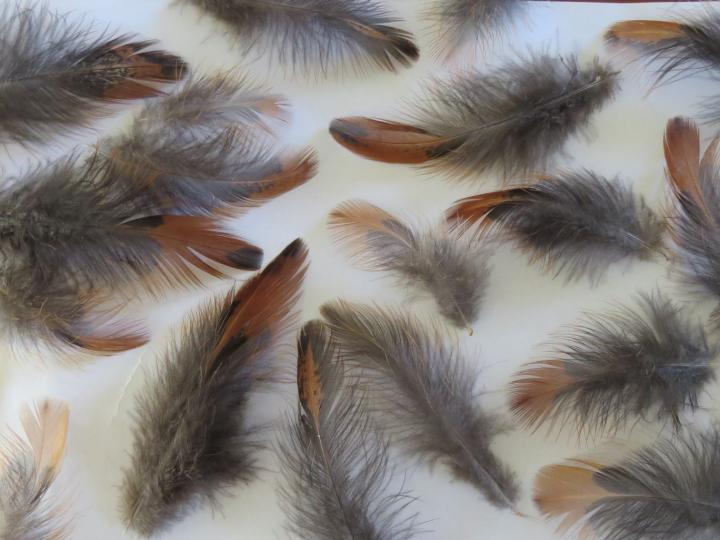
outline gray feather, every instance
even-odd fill
[[[83,21],[73,23],[65,16],[56,13],[46,6],[8,2],[0,11],[0,59],[0,141],[36,142],[86,126],[94,118],[108,113],[110,104],[159,94],[156,83],[176,81],[182,78],[186,70],[184,62],[175,56],[159,51],[148,50],[155,42],[133,42],[130,36],[117,36],[99,35],[91,28],[85,28]]]
[[[369,403],[391,421],[394,432],[404,444],[409,453],[433,462],[439,461],[447,465],[456,477],[471,484],[484,493],[488,500],[499,507],[513,507],[518,495],[518,485],[515,476],[493,453],[490,447],[492,439],[500,430],[498,419],[484,411],[476,402],[474,388],[477,376],[453,350],[444,345],[440,329],[425,329],[412,317],[387,310],[337,301],[323,306],[321,312],[332,328],[348,364],[360,370],[362,383],[368,394]]]
[[[297,538],[320,540],[410,540],[416,532],[414,515],[403,515],[412,500],[407,493],[395,491],[390,485],[393,473],[388,454],[388,441],[378,430],[366,413],[361,399],[344,384],[344,368],[337,356],[336,347],[331,340],[329,330],[315,320],[304,327],[298,342],[299,362],[309,353],[320,387],[321,400],[320,416],[316,425],[312,411],[301,404],[296,418],[288,423],[279,447],[284,484],[280,492],[288,519],[287,530]]]
[[[458,327],[466,327],[477,319],[484,293],[488,285],[489,270],[481,249],[472,243],[469,237],[451,233],[445,228],[437,227],[417,232],[394,216],[363,201],[352,201],[343,204],[331,213],[329,225],[337,240],[351,250],[358,265],[373,271],[385,271],[398,278],[402,284],[425,291],[433,297],[441,314]],[[369,221],[374,215],[377,219]]]
[[[410,33],[395,27],[399,20],[380,3],[374,0],[183,0],[206,11],[225,23],[235,32],[246,54],[254,49],[261,53],[270,49],[279,63],[303,72],[318,66],[323,72],[345,68],[361,71],[372,68],[394,71],[401,66],[406,67],[418,58],[419,53]]]
[[[680,415],[685,409],[696,410],[702,388],[715,378],[713,367],[719,348],[708,344],[702,325],[689,319],[673,302],[658,294],[639,296],[637,308],[623,307],[611,313],[590,316],[560,339],[549,357],[551,361],[530,364],[516,376],[510,388],[513,395],[513,409],[520,421],[529,426],[536,426],[545,421],[561,427],[569,421],[577,422],[580,433],[599,435],[623,427],[637,418],[668,420],[679,430]]]

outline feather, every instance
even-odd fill
[[[529,58],[510,61],[486,73],[476,71],[444,81],[436,80],[427,88],[426,95],[417,99],[407,124],[358,117],[335,119],[330,126],[330,132],[337,142],[355,153],[372,160],[394,163],[420,164],[462,178],[494,170],[508,177],[524,174],[535,168],[545,168],[555,154],[561,151],[569,138],[584,131],[593,113],[612,98],[618,87],[616,74],[596,60],[584,68],[579,65],[576,56],[554,57],[544,54],[535,54]]]
[[[616,465],[608,466],[600,460],[576,460],[565,464],[549,466],[541,470],[535,485],[535,500],[540,509],[547,518],[563,517],[560,530],[577,529],[583,538],[595,537],[610,540],[713,540],[720,534],[720,481],[717,474],[720,469],[720,435],[716,430],[709,433],[663,440],[653,446],[634,453]]]
[[[447,58],[467,41],[485,42],[502,33],[525,9],[525,4],[520,0],[435,0],[425,17],[432,22],[436,29],[436,33],[434,46],[438,54]]]
[[[0,83],[0,142],[38,142],[86,126],[93,118],[107,114],[111,104],[155,96],[162,93],[158,87],[158,83],[169,83],[182,79],[187,70],[185,63],[178,57],[153,48],[155,41],[134,41],[131,36],[96,36],[92,29],[84,28],[82,21],[74,23],[43,5],[24,7],[9,1],[0,12],[0,32],[3,36],[0,46]]]
[[[456,478],[470,483],[483,493],[490,502],[499,507],[512,507],[517,499],[518,487],[515,475],[500,462],[490,449],[492,439],[500,430],[498,419],[481,409],[475,402],[474,387],[477,377],[455,352],[443,344],[439,328],[425,329],[416,319],[393,311],[336,301],[321,307],[321,313],[330,325],[350,366],[358,368],[367,391],[369,403],[391,421],[395,432],[410,453],[432,462],[439,461],[447,465]]]
[[[283,475],[287,479],[281,494],[288,518],[288,531],[297,538],[321,540],[409,540],[416,533],[413,516],[404,517],[403,513],[412,500],[406,493],[391,491],[392,470],[389,463],[388,442],[377,430],[364,410],[362,403],[344,384],[344,367],[336,357],[336,347],[327,328],[321,322],[313,321],[304,326],[298,341],[298,373],[299,410],[296,420],[290,422],[279,446]]]
[[[324,72],[349,66],[357,72],[372,68],[392,71],[408,66],[418,59],[419,52],[410,33],[393,26],[400,21],[380,3],[372,0],[185,0],[212,15],[227,25],[237,36],[246,54],[254,49],[264,52],[269,49],[280,64],[289,65],[302,72],[317,66]]]
[[[308,151],[278,153],[272,145],[263,141],[263,131],[270,131],[273,121],[281,121],[285,114],[285,103],[282,97],[269,94],[245,80],[223,75],[198,79],[187,83],[179,94],[149,103],[134,121],[129,133],[107,139],[100,144],[100,151],[118,171],[130,176],[139,169],[144,175],[148,169],[155,172],[149,195],[158,207],[158,211],[185,214],[211,213],[227,209],[254,206],[291,190],[305,182],[315,174],[316,162],[314,154]]]
[[[401,281],[429,292],[435,300],[441,314],[458,327],[467,327],[477,318],[484,292],[487,287],[489,270],[479,249],[470,245],[459,236],[440,229],[417,233],[394,216],[375,206],[363,201],[351,201],[340,206],[329,215],[329,226],[338,241],[351,249],[358,265],[372,271],[386,271],[398,277]]]
[[[216,505],[216,498],[225,489],[239,482],[249,482],[256,476],[255,455],[258,444],[246,413],[250,393],[260,388],[270,377],[277,344],[288,331],[304,277],[307,252],[302,240],[295,240],[261,272],[244,284],[242,288],[208,304],[188,317],[178,338],[169,346],[155,378],[138,398],[131,465],[125,473],[122,504],[123,518],[128,527],[145,537],[164,531],[200,504]]]
[[[56,500],[53,486],[59,472],[65,449],[69,413],[68,408],[64,403],[46,400],[36,408],[24,407],[21,414],[22,425],[25,433],[25,438],[15,434],[5,438],[0,463],[0,512],[3,524],[0,528],[0,536],[7,540],[62,540],[70,538],[70,520],[66,513],[66,504]]]
[[[717,153],[718,137],[711,143],[700,159],[700,136],[697,126],[690,120],[677,117],[668,122],[665,134],[664,145],[667,173],[675,201],[676,215],[669,221],[683,279],[690,285],[705,294],[709,293],[716,301],[720,298],[720,171],[717,164]]]
[[[120,179],[99,160],[81,164],[72,155],[15,180],[0,195],[0,305],[13,334],[31,343],[41,338],[51,343],[67,344],[96,353],[117,352],[142,345],[148,337],[125,323],[103,332],[88,316],[115,292],[133,296],[142,290],[158,296],[171,286],[198,286],[201,282],[194,268],[215,276],[225,275],[216,264],[241,269],[255,269],[260,266],[262,250],[219,230],[220,219],[212,217],[157,215],[143,203],[144,185],[130,186]]]
[[[577,422],[580,434],[604,434],[625,426],[637,417],[648,418],[653,414],[660,420],[671,420],[676,429],[680,428],[680,413],[685,409],[697,410],[699,395],[705,385],[714,379],[713,361],[720,351],[717,346],[708,345],[702,325],[690,321],[675,304],[660,294],[639,296],[638,308],[623,307],[610,314],[590,316],[559,340],[548,360],[531,363],[516,375],[510,386],[512,398],[512,410],[519,422],[527,427],[537,427],[545,422],[562,427],[569,421]]]
[[[594,282],[614,263],[627,258],[648,259],[661,249],[664,224],[646,204],[642,198],[637,197],[617,179],[609,180],[586,170],[549,177],[536,183],[470,197],[457,202],[447,213],[448,222],[457,226],[471,226],[477,224],[477,231],[483,236],[491,236],[498,230],[500,239],[511,239],[535,261],[540,262],[546,271],[566,274],[568,280],[574,280],[587,275]]]

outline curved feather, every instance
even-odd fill
[[[401,21],[389,12],[381,3],[374,0],[184,0],[207,12],[226,24],[236,34],[246,54],[256,48],[260,52],[271,51],[280,64],[292,66],[296,70],[306,70],[318,66],[325,74],[330,70],[350,68],[358,72],[371,68],[395,71],[400,67],[407,67],[418,59],[419,53],[410,33],[394,26]]]
[[[21,416],[25,437],[14,434],[3,441],[0,459],[0,512],[2,516],[1,537],[8,540],[64,540],[70,538],[71,524],[67,511],[67,504],[58,500],[53,486],[60,469],[65,450],[69,413],[67,405],[61,402],[46,400],[34,408],[24,406]]]
[[[549,177],[537,183],[469,197],[457,202],[447,213],[447,219],[452,225],[464,227],[475,226],[481,236],[511,240],[547,271],[565,274],[567,281],[586,276],[596,282],[612,264],[627,258],[648,259],[661,249],[665,224],[645,203],[642,198],[637,197],[617,179],[609,180],[586,170]]]
[[[660,420],[671,420],[677,430],[680,426],[679,416],[684,409],[697,410],[699,396],[704,386],[715,378],[713,367],[719,348],[708,344],[702,325],[691,321],[673,302],[659,295],[640,295],[637,308],[623,307],[611,313],[590,316],[560,339],[548,359],[528,364],[514,378],[510,386],[512,411],[521,424],[527,427],[538,427],[542,424],[565,426],[569,420],[577,423],[578,432],[595,435],[604,434],[625,426],[634,419],[655,417]]]
[[[467,42],[474,41],[483,43],[503,33],[525,9],[525,3],[520,0],[435,0],[425,16],[435,27],[435,37],[434,48],[439,55],[446,57],[450,55]]]
[[[499,507],[513,507],[519,494],[516,477],[493,453],[490,447],[492,439],[500,430],[498,420],[483,410],[475,401],[474,389],[476,374],[458,357],[456,352],[445,346],[439,328],[426,329],[414,317],[383,309],[336,301],[322,306],[321,311],[337,339],[349,365],[360,370],[359,376],[373,408],[390,420],[395,433],[405,445],[408,452],[431,462],[439,461],[447,465],[455,477],[471,484],[483,493],[490,502]]]
[[[453,235],[446,230],[438,228],[417,233],[397,218],[377,207],[363,201],[351,201],[343,204],[330,214],[328,224],[336,239],[351,250],[355,262],[360,266],[372,271],[386,271],[399,278],[403,282],[426,291],[433,297],[441,314],[458,327],[466,327],[477,319],[484,293],[488,285],[489,270],[480,250],[458,235]]]
[[[8,323],[15,333],[31,342],[38,338],[72,345],[93,352],[115,352],[139,346],[147,340],[144,334],[126,323],[103,332],[100,322],[91,322],[90,314],[100,308],[103,302],[118,296],[144,291],[158,296],[171,287],[200,285],[200,278],[195,269],[219,277],[226,273],[217,265],[241,269],[254,269],[260,266],[262,250],[223,232],[218,218],[208,217],[157,215],[144,196],[147,181],[128,182],[99,159],[79,164],[77,157],[72,156],[40,168],[12,182],[0,195],[0,298]]]
[[[153,48],[155,41],[134,41],[132,37],[99,35],[81,21],[74,23],[44,5],[24,6],[10,1],[0,12],[0,56],[3,60],[0,64],[0,141],[37,142],[87,125],[93,118],[107,114],[110,104],[160,95],[159,83],[170,83],[182,79],[187,70],[185,63],[178,57]]]
[[[283,97],[270,94],[245,80],[222,75],[190,80],[178,94],[150,102],[135,119],[128,133],[101,142],[100,151],[116,170],[131,176],[139,169],[145,175],[149,170],[155,173],[149,190],[159,212],[166,212],[195,215],[254,206],[293,189],[307,181],[315,174],[316,160],[313,152],[305,150],[296,152],[278,152],[264,135],[284,119],[286,106]]]
[[[280,492],[288,517],[288,529],[295,537],[322,540],[408,540],[416,534],[414,515],[403,515],[411,500],[407,493],[391,490],[392,470],[389,462],[388,442],[372,423],[355,393],[344,384],[344,367],[337,358],[337,352],[328,329],[317,320],[304,325],[298,341],[298,377],[299,409],[297,418],[289,424],[279,447],[283,473],[286,483]]]
[[[217,495],[233,484],[249,482],[256,476],[255,453],[258,445],[245,410],[251,394],[270,378],[277,343],[288,332],[304,278],[307,250],[300,239],[287,246],[262,272],[252,278],[239,289],[209,303],[188,317],[178,338],[170,344],[157,374],[138,398],[131,464],[124,477],[122,511],[125,524],[141,535],[148,537],[168,529],[199,504],[215,504]]]
[[[582,68],[576,57],[553,57],[546,54],[535,54],[527,58],[509,61],[485,73],[476,71],[447,80],[435,80],[428,87],[425,96],[419,96],[406,124],[358,117],[337,119],[330,124],[330,132],[339,144],[364,157],[384,162],[422,164],[427,167],[445,171],[448,175],[463,178],[489,171],[496,171],[508,178],[545,168],[570,137],[584,132],[593,114],[613,97],[618,87],[616,74],[596,60]]]
[[[575,460],[566,464],[549,466],[541,470],[535,485],[535,502],[547,518],[563,517],[560,530],[578,529],[584,537],[595,536],[609,540],[710,540],[720,535],[720,510],[718,469],[720,471],[720,436],[716,430],[708,433],[664,440],[633,454],[616,465],[607,465],[599,461]]]

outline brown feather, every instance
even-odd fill
[[[392,237],[403,243],[408,244],[406,236],[397,232],[405,230],[405,226],[397,220],[395,216],[378,207],[362,201],[351,201],[341,205],[331,212],[328,219],[328,225],[330,229],[343,243],[347,242],[358,247],[355,251],[359,254],[363,254],[369,249],[368,242],[370,237],[374,232]]]
[[[702,189],[699,182],[700,150],[700,136],[698,126],[690,120],[679,116],[668,121],[664,138],[664,151],[667,169],[673,190],[679,198],[691,202],[699,207],[704,207]]]
[[[517,374],[510,385],[511,397],[511,410],[519,422],[526,427],[536,426],[542,423],[550,413],[558,392],[574,383],[575,379],[568,375],[563,362],[555,360],[536,362]]]
[[[42,403],[35,409],[25,406],[21,412],[21,422],[34,456],[34,459],[41,477],[48,475],[52,478],[56,476],[64,455],[68,427],[69,411],[65,403],[47,400]]]
[[[313,342],[317,337],[314,332],[321,331],[322,327],[318,328],[312,324],[308,324],[303,329],[298,342],[298,354],[297,381],[300,403],[302,407],[312,420],[314,424],[316,432],[320,432],[321,411],[324,394],[323,386],[314,352]]]
[[[278,166],[275,172],[256,181],[260,189],[252,194],[241,206],[254,206],[273,199],[291,191],[309,181],[317,172],[317,160],[313,151],[308,151],[278,159]]]
[[[685,33],[683,25],[678,23],[667,21],[645,20],[627,20],[612,25],[607,31],[605,37],[611,41],[617,41],[633,43],[655,43],[660,41],[682,37]]]
[[[446,219],[451,225],[456,226],[470,225],[481,223],[482,228],[486,227],[490,223],[488,214],[494,209],[500,206],[513,204],[519,201],[525,192],[526,186],[521,186],[513,188],[486,193],[465,198],[455,203],[446,213]]]
[[[371,160],[389,163],[404,164],[421,164],[452,151],[460,142],[455,143],[451,140],[439,137],[426,131],[406,124],[390,122],[362,117],[349,117],[333,120],[330,126],[330,133],[337,142],[354,153]]]

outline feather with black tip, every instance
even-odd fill
[[[446,57],[451,55],[466,42],[474,41],[483,43],[502,33],[525,9],[525,3],[520,0],[435,0],[424,16],[435,26],[435,41],[434,46],[438,54]]]
[[[719,348],[708,344],[702,325],[692,321],[673,302],[659,294],[639,296],[636,308],[625,306],[606,314],[591,315],[559,339],[546,360],[531,363],[516,375],[510,385],[512,411],[522,425],[533,428],[546,424],[563,427],[570,421],[576,423],[579,434],[604,435],[624,427],[639,418],[671,421],[676,430],[680,428],[680,414],[685,410],[696,410],[703,387],[715,378],[713,367]]]
[[[130,176],[139,169],[145,174],[148,169],[155,172],[147,193],[158,207],[158,211],[193,215],[254,206],[300,186],[315,174],[316,160],[313,152],[305,150],[296,152],[277,151],[267,136],[285,116],[286,106],[282,96],[273,95],[245,80],[222,75],[190,80],[178,94],[150,102],[135,119],[128,133],[106,139],[100,143],[100,152],[118,171]]]
[[[307,251],[302,240],[296,240],[285,248],[264,270],[249,280],[239,289],[209,303],[188,317],[179,336],[170,344],[156,375],[138,398],[135,416],[134,440],[130,467],[126,470],[123,484],[122,513],[126,525],[145,538],[166,530],[200,504],[216,505],[217,496],[234,484],[249,482],[256,477],[255,454],[259,444],[245,410],[251,394],[272,379],[273,361],[279,343],[289,331],[304,277]]]
[[[288,518],[287,529],[297,538],[321,540],[408,540],[416,534],[415,515],[403,515],[411,500],[408,494],[391,488],[392,472],[388,454],[388,442],[373,424],[365,411],[361,400],[344,383],[344,367],[339,358],[329,330],[320,321],[312,321],[304,326],[298,341],[298,378],[299,408],[296,419],[289,424],[279,446],[279,450],[285,483],[280,491]]]
[[[111,104],[160,95],[159,84],[175,82],[183,78],[187,70],[185,63],[178,57],[153,48],[155,41],[134,41],[131,36],[98,35],[92,28],[85,28],[83,21],[73,22],[42,4],[25,6],[9,1],[0,12],[0,32],[3,37],[0,46],[0,141],[37,142],[86,126],[94,118],[107,114]]]
[[[663,440],[633,454],[616,464],[606,464],[604,459],[577,459],[564,464],[548,466],[541,470],[535,484],[535,502],[547,519],[562,518],[559,531],[577,530],[582,538],[598,537],[608,540],[714,540],[720,533],[720,476],[720,433],[715,430],[710,432]]]
[[[506,177],[521,175],[538,168],[544,169],[563,148],[570,137],[585,132],[592,115],[612,99],[618,87],[617,75],[596,59],[582,68],[576,56],[558,57],[537,53],[527,58],[510,60],[486,73],[475,71],[446,80],[435,80],[427,87],[426,94],[416,99],[407,124],[361,117],[339,118],[330,123],[330,132],[337,142],[355,153],[369,159],[391,163],[420,164],[427,168],[445,171],[449,176],[465,178],[493,170]]]
[[[432,228],[422,232],[416,232],[396,217],[375,206],[363,201],[352,201],[343,204],[330,214],[328,224],[336,239],[352,251],[355,262],[360,266],[372,271],[386,271],[399,278],[402,282],[428,292],[434,299],[441,314],[457,327],[467,327],[476,320],[488,281],[489,270],[480,249],[467,241],[461,236],[452,234],[444,228]]]
[[[322,306],[321,313],[328,322],[349,366],[358,368],[360,380],[371,407],[381,413],[409,453],[431,462],[440,462],[448,466],[454,477],[469,483],[482,492],[491,503],[499,507],[513,507],[518,497],[518,485],[514,474],[495,456],[490,447],[493,437],[501,431],[499,419],[482,409],[476,401],[475,387],[477,376],[455,351],[443,342],[442,332],[437,327],[427,328],[411,316],[384,309],[336,301]]]
[[[670,219],[671,230],[680,269],[684,281],[703,295],[709,294],[717,302],[720,298],[720,170],[717,159],[717,148],[720,138],[715,138],[700,158],[700,132],[693,121],[677,116],[668,122],[665,133],[664,146],[667,175],[674,198],[675,215]]]
[[[270,51],[280,64],[289,65],[299,72],[318,67],[325,73],[350,68],[357,72],[372,68],[393,71],[410,65],[418,58],[419,52],[410,33],[393,25],[402,21],[387,10],[383,4],[373,0],[183,0],[218,18],[235,34],[245,53]]]
[[[610,180],[585,170],[545,178],[540,182],[469,197],[458,201],[447,213],[447,219],[453,226],[474,228],[481,238],[495,238],[502,241],[511,240],[547,271],[565,275],[568,281],[587,276],[595,283],[613,263],[626,259],[646,260],[661,251],[665,224],[646,204],[641,197],[637,197],[617,179]]]
[[[71,537],[71,521],[66,500],[59,495],[54,484],[59,473],[65,450],[69,413],[67,405],[61,402],[46,400],[34,407],[25,406],[20,414],[25,437],[15,434],[3,438],[0,460],[3,469],[0,473],[0,512],[1,518],[0,537],[9,540],[65,540]]]
[[[0,193],[0,302],[6,323],[12,334],[30,343],[43,340],[53,344],[64,344],[98,354],[119,352],[142,345],[147,339],[143,332],[128,324],[105,327],[101,322],[111,318],[106,300],[114,304],[145,291],[157,296],[172,287],[201,285],[199,271],[219,278],[227,273],[222,267],[251,270],[260,267],[263,253],[260,249],[221,230],[221,221],[217,217],[157,215],[143,197],[151,171],[139,175],[136,183],[128,183],[101,159],[81,163],[75,155],[39,168],[10,182]]]

